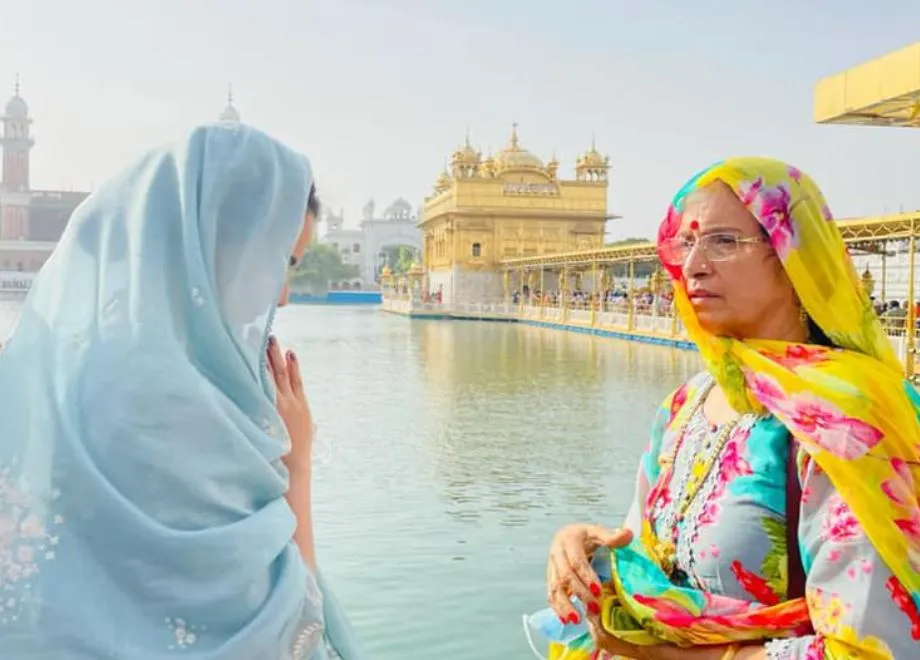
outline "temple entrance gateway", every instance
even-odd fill
[[[386,208],[381,218],[375,216],[376,205],[372,199],[363,208],[363,218],[358,229],[344,228],[344,214],[341,210],[337,215],[331,210],[327,211],[324,220],[327,229],[321,241],[336,247],[344,263],[358,266],[361,286],[366,289],[374,289],[378,287],[379,273],[385,262],[386,255],[390,249],[404,246],[411,249],[419,260],[422,248],[422,236],[417,224],[418,215],[406,200],[399,198]]]

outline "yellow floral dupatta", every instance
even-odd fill
[[[896,580],[892,595],[904,612],[920,618],[920,396],[906,378],[890,342],[871,307],[820,191],[807,175],[783,163],[758,157],[723,161],[698,174],[676,196],[659,231],[659,243],[677,234],[687,194],[718,180],[728,185],[762,226],[781,260],[806,312],[836,347],[774,341],[721,339],[702,329],[689,300],[680,268],[670,268],[678,313],[713,375],[738,411],[770,412],[788,429],[833,483]],[[639,646],[666,642],[680,646],[715,645],[739,641],[751,642],[803,634],[812,625],[823,637],[825,658],[891,658],[882,640],[860,637],[851,629],[836,625],[835,603],[818,589],[806,589],[806,597],[767,606],[741,601],[673,584],[656,555],[657,542],[647,519],[640,539],[608,553],[609,562],[594,563],[604,583],[602,626],[609,634]],[[586,629],[577,637],[544,625],[552,659],[583,660],[598,656]],[[668,428],[679,429],[693,408],[684,404],[696,397],[683,386],[662,407],[672,415]],[[541,619],[552,622],[551,610]]]
[[[768,411],[785,425],[826,474],[859,521],[876,550],[909,595],[915,607],[920,607],[920,399],[904,376],[903,369],[863,289],[837,227],[818,187],[808,175],[781,162],[760,157],[724,160],[697,175],[678,193],[659,232],[659,242],[674,235],[680,226],[683,203],[688,194],[717,180],[727,184],[764,228],[807,314],[839,349],[761,340],[738,340],[713,336],[699,325],[679,269],[669,268],[674,284],[675,304],[689,336],[697,345],[709,369],[738,411]],[[849,640],[839,650],[865,649],[874,658],[873,643]],[[835,640],[828,639],[827,651],[834,653]],[[817,599],[808,598],[811,610],[818,606]]]

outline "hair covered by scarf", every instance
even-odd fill
[[[725,160],[694,176],[676,195],[659,230],[659,245],[679,232],[686,197],[718,180],[727,185],[764,229],[807,314],[835,347],[767,340],[716,337],[701,326],[690,303],[680,267],[666,267],[673,281],[676,309],[711,373],[737,412],[768,412],[781,422],[829,479],[888,568],[911,610],[920,606],[920,396],[905,377],[891,344],[869,303],[824,198],[814,182],[799,169],[762,157]],[[652,522],[646,510],[640,539],[594,558],[594,568],[605,584],[601,623],[608,634],[637,645],[674,644],[680,646],[712,645],[801,636],[813,627],[812,616],[833,618],[834,612],[814,611],[805,597],[766,606],[674,584],[662,565]],[[532,616],[527,624],[551,640],[551,659],[582,660],[593,657],[594,645],[586,630],[568,630],[548,608]],[[689,383],[662,404],[670,433],[679,433],[695,408],[685,403],[702,395]],[[871,638],[861,640],[826,638],[826,657],[891,657]],[[660,443],[662,428],[652,434]]]
[[[16,330],[0,357],[0,658],[186,657],[190,660],[224,658],[324,658],[323,630],[345,658],[356,658],[346,622],[322,579],[310,572],[292,539],[296,520],[285,499],[289,478],[281,462],[290,442],[275,406],[263,359],[267,334],[293,245],[303,225],[313,173],[305,157],[253,128],[225,124],[199,127],[178,142],[150,151],[96,191],[76,210],[56,251],[34,282]]]
[[[690,338],[694,341],[710,371],[738,412],[766,411],[777,417],[826,474],[867,534],[874,547],[916,603],[920,604],[920,407],[915,389],[905,378],[902,367],[862,287],[841,236],[820,190],[808,175],[784,163],[766,158],[740,158],[723,161],[698,174],[677,193],[659,230],[659,244],[675,235],[680,228],[684,203],[689,194],[719,180],[729,187],[765,231],[806,313],[833,343],[836,348],[780,341],[718,337],[703,328],[694,313],[680,267],[665,264],[673,282],[677,310]],[[894,496],[891,492],[910,494],[906,497]]]
[[[806,173],[778,161],[762,158],[742,158],[722,162],[696,175],[676,195],[659,229],[658,244],[676,235],[680,227],[685,200],[693,193],[719,180],[729,186],[767,234],[807,314],[836,346],[867,356],[900,373],[902,368],[863,288],[822,193]],[[711,370],[725,390],[736,410],[743,412],[766,407],[751,389],[744,387],[740,360],[728,358],[743,342],[714,336],[701,328],[687,296],[680,267],[662,262],[675,284],[675,295],[678,311],[691,339],[698,345]]]

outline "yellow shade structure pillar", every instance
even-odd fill
[[[545,269],[541,264],[540,271],[540,288],[539,311],[539,318],[542,319],[544,314],[545,298],[546,298],[545,287]]]
[[[519,272],[519,294],[518,315],[523,318],[524,312],[524,301],[525,297],[524,294],[525,272],[524,268],[521,268]]]
[[[915,295],[916,227],[912,225],[908,246],[908,277],[907,300],[908,308],[906,318],[906,354],[905,365],[908,378],[914,381],[916,376],[916,331]]]
[[[882,304],[886,304],[887,290],[887,243],[883,242],[881,245],[882,249],[881,261],[882,271],[880,298]]]
[[[627,300],[628,305],[627,314],[627,330],[631,332],[634,330],[635,320],[635,259],[630,257],[629,264],[628,291]]]
[[[595,260],[592,264],[592,281],[590,301],[590,325],[594,328],[597,318],[597,310],[600,300],[600,296],[598,295],[597,264]]]
[[[562,322],[565,323],[568,317],[568,269],[564,266],[560,274],[560,281],[559,286],[560,298],[562,313]]]

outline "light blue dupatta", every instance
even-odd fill
[[[35,280],[17,327],[0,355],[0,659],[259,660],[326,659],[328,643],[346,660],[363,658],[329,589],[306,567],[292,539],[296,521],[284,497],[289,479],[281,460],[289,445],[264,367],[264,347],[291,250],[303,222],[312,173],[306,159],[258,131],[238,124],[198,127],[182,142],[152,151],[94,193],[76,211],[55,253]]]

